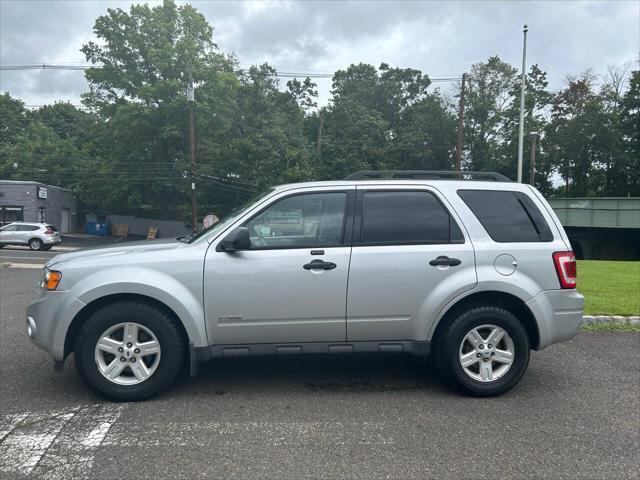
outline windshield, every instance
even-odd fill
[[[192,243],[205,236],[214,235],[223,230],[232,223],[248,208],[259,201],[271,193],[275,189],[271,188],[258,195],[253,197],[240,206],[234,209],[228,214],[224,216],[215,224],[194,234],[188,235],[180,240],[186,243]]]

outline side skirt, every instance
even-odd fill
[[[356,342],[319,342],[297,343],[251,344],[217,345],[195,348],[195,358],[197,362],[205,362],[212,358],[281,355],[326,354],[350,354],[373,353],[406,353],[418,356],[426,356],[430,353],[431,342],[421,341],[360,341]]]

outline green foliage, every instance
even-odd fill
[[[27,114],[22,101],[12,98],[7,91],[0,97],[0,146],[5,146],[14,144],[19,133],[25,128],[28,123]]]
[[[323,179],[339,179],[354,171],[366,169],[396,169],[407,168],[422,169],[449,168],[451,164],[455,133],[455,119],[450,108],[438,93],[428,93],[429,77],[418,70],[391,68],[383,62],[378,69],[368,64],[351,65],[347,70],[336,72],[333,79],[333,103],[316,116],[317,129],[320,129],[320,115],[322,115],[322,129],[320,133],[320,144],[317,150],[319,177]]]
[[[507,112],[513,102],[514,98],[510,91],[512,86],[515,81],[517,72],[515,68],[496,57],[491,57],[485,62],[474,64],[471,69],[466,103],[465,118],[465,143],[468,147],[464,164],[471,170],[497,170],[500,148],[505,138],[505,121]]]

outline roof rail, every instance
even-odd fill
[[[455,179],[464,180],[478,180],[504,182],[511,182],[511,180],[504,175],[494,172],[460,171],[415,170],[381,170],[377,171],[374,170],[370,171],[358,171],[347,176],[344,180],[368,180],[391,179],[413,179],[446,180]]]

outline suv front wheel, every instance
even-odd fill
[[[464,393],[474,396],[494,396],[504,393],[516,385],[526,370],[529,361],[530,347],[528,336],[521,322],[510,312],[502,308],[490,306],[483,306],[474,308],[462,313],[446,328],[435,342],[435,358],[438,369],[444,379]]]
[[[109,304],[96,311],[86,320],[77,337],[75,347],[75,356],[76,366],[81,377],[94,391],[109,399],[119,401],[138,401],[151,397],[170,385],[181,370],[185,353],[184,342],[173,321],[164,311],[144,302],[132,301],[123,301]]]

